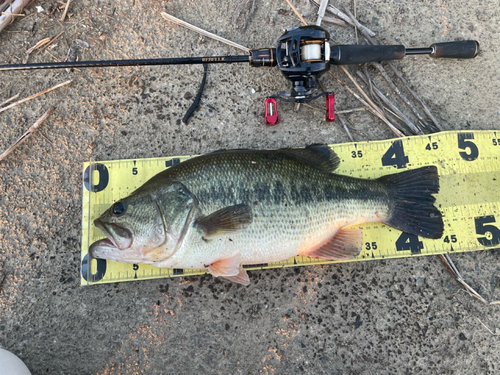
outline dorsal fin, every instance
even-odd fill
[[[293,155],[314,166],[322,169],[328,172],[332,172],[337,169],[340,163],[340,159],[335,152],[330,149],[328,145],[322,144],[312,144],[305,148],[295,149],[282,149],[279,151],[289,154]]]

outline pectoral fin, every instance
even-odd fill
[[[319,258],[329,260],[342,260],[351,259],[359,255],[362,246],[363,236],[361,229],[352,228],[350,229],[341,229],[325,244],[319,248],[305,255],[315,258]]]
[[[245,204],[237,205],[226,207],[211,214],[197,219],[196,224],[203,232],[203,238],[207,240],[212,239],[223,234],[233,232],[247,227],[252,221],[252,212],[251,207]]]

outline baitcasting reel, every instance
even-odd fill
[[[401,59],[406,55],[415,55],[426,54],[436,58],[473,58],[479,53],[479,43],[473,40],[443,43],[437,43],[428,48],[417,48],[407,49],[402,45],[383,45],[379,46],[365,45],[342,45],[330,47],[329,41],[330,37],[329,32],[318,26],[305,26],[294,28],[290,28],[279,38],[275,49],[263,49],[251,51],[250,56],[250,65],[260,67],[264,66],[271,67],[277,65],[285,77],[292,82],[292,88],[290,93],[280,92],[276,95],[268,97],[265,104],[265,124],[274,125],[280,121],[277,112],[276,99],[301,103],[316,99],[322,96],[326,96],[326,121],[334,121],[334,94],[330,92],[318,92],[318,78],[324,73],[330,69],[330,65],[360,64],[370,62]]]
[[[327,31],[318,26],[305,26],[298,28],[289,28],[278,40],[276,49],[268,49],[251,51],[250,66],[258,66],[254,64],[263,63],[259,66],[273,66],[277,65],[285,77],[292,82],[292,88],[290,93],[280,92],[276,95],[267,98],[265,104],[265,124],[274,125],[280,121],[277,112],[276,99],[291,102],[301,103],[316,99],[321,96],[326,96],[326,121],[334,121],[334,94],[330,92],[318,92],[318,78],[330,68],[330,47],[329,42],[330,36]],[[265,57],[268,52],[268,58]]]
[[[331,65],[358,64],[372,62],[402,59],[405,55],[420,55],[425,54],[435,58],[475,58],[479,51],[479,42],[471,40],[442,43],[436,43],[427,48],[406,48],[402,45],[337,45],[331,47],[329,43],[330,35],[326,30],[318,26],[304,26],[288,29],[278,40],[276,48],[267,48],[252,50],[249,55],[200,57],[150,59],[118,60],[41,63],[4,65],[0,65],[0,71],[63,68],[88,67],[135,66],[221,63],[240,63],[247,62],[253,67],[278,67],[286,78],[293,84],[290,92],[281,92],[267,98],[265,104],[265,124],[274,125],[280,121],[277,111],[276,99],[285,101],[302,103],[316,99],[322,96],[326,96],[326,121],[334,121],[334,94],[330,92],[320,92],[318,88],[318,78],[329,69]]]

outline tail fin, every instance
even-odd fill
[[[441,212],[434,206],[435,198],[432,194],[439,192],[439,178],[436,166],[430,166],[381,177],[378,179],[388,187],[390,200],[391,215],[385,223],[391,226],[408,233],[434,239],[440,238],[443,234],[444,226]]]

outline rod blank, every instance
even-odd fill
[[[24,70],[47,69],[73,68],[106,67],[133,66],[173,65],[190,64],[219,63],[235,63],[250,62],[250,56],[223,56],[201,57],[174,58],[152,59],[109,60],[97,61],[56,62],[48,63],[15,64],[11,65],[0,65],[0,71]]]

